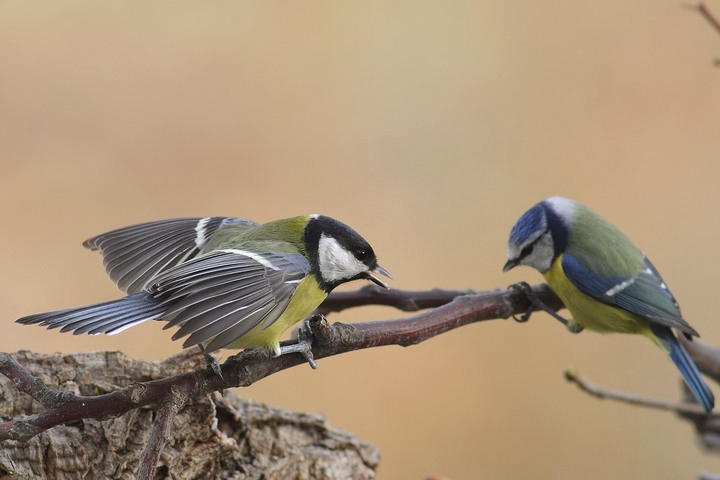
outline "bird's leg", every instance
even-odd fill
[[[582,332],[584,329],[584,327],[571,318],[572,319],[566,320],[567,322],[566,326],[569,332],[575,334]]]
[[[202,353],[208,368],[212,369],[215,374],[223,380],[222,372],[221,368],[217,361],[213,356],[206,352],[204,347],[201,343],[197,345]]]
[[[282,345],[280,346],[279,355],[282,355],[290,353],[300,353],[306,360],[313,369],[317,369],[317,365],[313,357],[312,348],[313,335],[311,330],[309,317],[304,320],[304,324],[298,330],[297,340],[293,343]]]
[[[582,331],[583,327],[572,319],[566,319],[542,302],[533,291],[531,286],[526,282],[519,282],[509,286],[509,288],[523,292],[529,300],[531,305],[525,313],[519,318],[514,315],[511,317],[515,320],[522,323],[528,321],[532,313],[536,310],[540,310],[545,312],[563,324],[571,333],[578,333]]]

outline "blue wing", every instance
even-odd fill
[[[657,324],[677,329],[689,335],[698,336],[697,332],[683,319],[677,303],[658,272],[648,259],[644,258],[644,269],[634,276],[601,276],[591,271],[575,256],[569,253],[565,253],[562,258],[562,267],[565,274],[574,286],[587,295],[599,301],[628,311],[640,315]]]

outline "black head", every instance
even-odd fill
[[[304,240],[312,268],[322,288],[329,292],[337,286],[345,282],[358,279],[367,279],[386,289],[386,284],[375,277],[371,273],[379,273],[391,278],[390,274],[378,264],[376,256],[368,242],[350,227],[330,217],[319,215],[312,215],[305,229]]]

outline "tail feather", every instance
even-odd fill
[[[708,413],[714,408],[714,398],[713,394],[705,382],[693,361],[683,346],[679,342],[671,330],[665,326],[653,325],[651,328],[653,333],[667,346],[669,355],[672,360],[682,375],[684,380],[698,401]]]
[[[167,307],[148,293],[140,292],[120,299],[82,307],[62,310],[32,315],[17,319],[16,322],[24,325],[35,324],[45,326],[49,329],[60,328],[62,333],[72,331],[75,335],[86,333],[93,335],[101,333],[114,334],[148,320],[160,317],[165,311]]]

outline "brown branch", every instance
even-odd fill
[[[175,389],[184,393],[192,398],[210,392],[200,388],[202,378],[208,375],[207,371],[197,371],[177,375],[163,379],[149,382],[137,383],[116,391],[102,395],[84,396],[61,393],[54,394],[63,399],[54,403],[44,403],[41,399],[51,396],[49,392],[53,392],[43,384],[40,389],[34,385],[42,382],[38,379],[31,384],[27,383],[16,384],[19,390],[29,395],[46,407],[42,412],[0,424],[0,441],[10,439],[25,441],[43,431],[58,425],[87,418],[105,419],[120,415],[138,407],[159,402]],[[0,372],[14,382],[17,374],[23,376],[31,376],[24,368],[6,353],[0,351]]]
[[[222,377],[207,369],[179,374],[163,379],[134,384],[107,394],[91,396],[79,396],[55,393],[27,372],[7,354],[0,353],[0,372],[15,382],[18,388],[40,402],[45,408],[42,412],[0,424],[0,441],[10,439],[25,441],[43,431],[54,426],[86,418],[103,419],[119,415],[136,408],[168,400],[169,395],[178,395],[191,399],[216,391],[242,386],[248,386],[272,374],[305,362],[301,355],[287,355],[271,358],[261,351],[248,350],[229,358],[221,367]],[[374,304],[398,306],[402,308],[440,304],[439,308],[404,318],[356,323],[349,325],[338,323],[331,325],[321,316],[314,317],[311,323],[314,338],[313,355],[318,359],[355,350],[393,344],[405,346],[412,345],[452,329],[475,322],[504,318],[525,313],[531,308],[531,302],[523,292],[514,289],[464,295],[465,292],[434,290],[430,292],[412,292],[396,290],[385,293],[363,290],[333,295],[323,307],[336,311],[354,306]],[[533,286],[533,291],[542,302],[554,309],[562,308],[562,303],[546,284]],[[163,439],[162,425],[157,434],[158,442]]]
[[[44,409],[40,412],[0,424],[0,441],[10,439],[26,441],[41,432],[58,425],[88,418],[103,419],[118,416],[142,406],[157,405],[152,430],[139,462],[138,479],[153,478],[162,452],[170,437],[173,421],[184,406],[211,392],[251,384],[278,371],[305,363],[301,355],[286,355],[270,359],[263,352],[249,350],[229,358],[220,368],[222,376],[218,376],[211,368],[177,374],[166,378],[132,384],[110,393],[87,396],[59,393],[47,387],[7,354],[0,353],[0,372],[12,380],[16,387],[38,401]],[[436,307],[432,310],[403,318],[346,324],[330,324],[321,316],[315,316],[311,322],[314,337],[313,355],[317,359],[361,349],[385,345],[413,345],[455,328],[472,323],[524,314],[538,307],[521,289],[498,290],[484,293],[469,293],[465,291],[434,290],[417,292],[397,290],[386,291],[371,287],[352,292],[339,292],[331,295],[318,311],[333,312],[363,305],[386,305],[407,311]],[[720,414],[706,415],[699,406],[689,403],[672,403],[605,389],[592,384],[574,372],[567,372],[567,378],[591,395],[647,407],[678,412],[683,417],[695,423],[703,441],[709,448],[715,448],[718,426],[713,424]],[[720,350],[695,341],[684,344],[701,370],[716,378],[720,375]],[[562,303],[546,284],[533,286],[532,293],[552,310],[562,309]]]
[[[169,394],[164,400],[162,406],[158,409],[152,432],[140,460],[140,464],[136,479],[139,480],[151,480],[155,478],[157,465],[161,454],[171,435],[172,424],[178,413],[185,404],[187,400],[187,396],[176,388],[171,388]]]
[[[440,306],[450,302],[457,297],[465,295],[471,295],[478,292],[470,290],[451,290],[435,289],[424,291],[411,291],[392,289],[383,289],[373,284],[369,284],[355,291],[337,291],[331,293],[318,309],[318,313],[326,315],[333,312],[339,312],[346,309],[359,306],[374,305],[390,306],[406,312],[411,312]]]
[[[17,362],[7,354],[0,352],[0,373],[11,379],[18,390],[24,392],[37,401],[46,408],[51,408],[60,406],[64,403],[72,398],[72,396],[62,392],[56,392],[48,388],[40,379],[35,377],[26,370]]]

